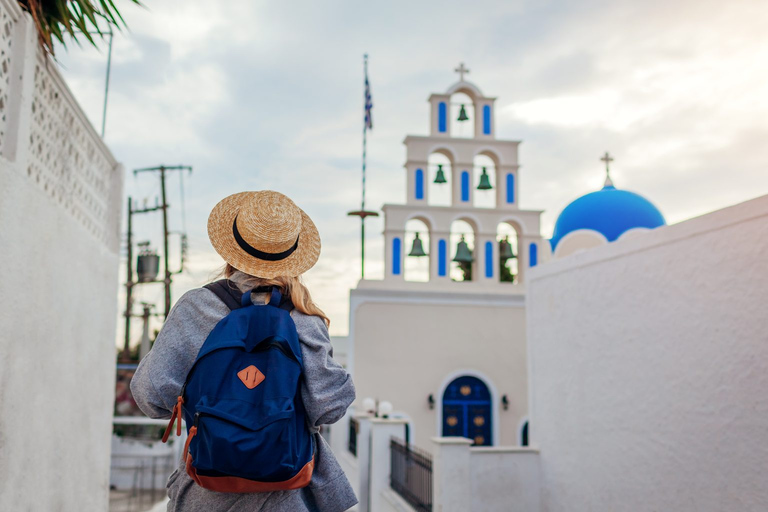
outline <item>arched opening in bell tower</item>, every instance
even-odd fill
[[[497,229],[499,280],[502,283],[508,283],[513,284],[519,282],[519,226],[509,220],[498,224]]]
[[[450,255],[451,259],[450,272],[451,281],[459,282],[472,281],[477,279],[477,258],[475,254],[475,235],[477,230],[474,222],[469,219],[462,218],[453,221],[450,228]]]
[[[421,282],[427,282],[430,278],[430,227],[426,218],[416,217],[406,221],[405,232],[405,238],[404,249],[407,250],[404,267],[404,277],[405,281]]]
[[[450,96],[449,120],[451,124],[450,132],[452,137],[463,138],[475,138],[475,104],[473,98],[465,92],[459,90]]]
[[[473,206],[484,208],[496,208],[496,189],[498,185],[496,182],[496,177],[497,161],[486,153],[480,153],[473,158],[475,190],[473,196]]]
[[[453,167],[452,156],[445,150],[438,149],[428,156],[428,203],[431,206],[451,206],[452,200],[452,171]]]

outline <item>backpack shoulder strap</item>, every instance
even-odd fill
[[[289,296],[283,296],[283,298],[279,307],[281,309],[283,309],[289,312],[293,310],[294,306]]]
[[[204,288],[208,289],[214,293],[230,310],[239,309],[241,306],[241,298],[243,294],[234,283],[226,279],[222,279],[205,285]]]
[[[274,306],[289,312],[293,310],[294,306],[289,295],[284,294],[280,293],[280,298],[278,302]],[[252,290],[257,293],[266,293],[270,294],[275,287],[271,286],[262,286]]]

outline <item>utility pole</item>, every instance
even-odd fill
[[[132,266],[133,255],[132,246],[132,199],[129,195],[127,203],[128,204],[127,223],[127,263],[126,298],[125,325],[125,333],[123,353],[126,358],[129,352],[131,316],[132,306],[133,271]]]
[[[133,280],[133,236],[132,219],[133,215],[157,211],[163,208],[159,205],[153,207],[137,209],[133,209],[133,202],[131,196],[128,197],[127,228],[127,262],[126,266],[127,270],[126,291],[126,308],[124,313],[125,319],[125,332],[123,352],[123,357],[128,358],[130,348],[131,318],[136,315],[132,314],[133,304],[132,292],[134,286],[138,283]],[[143,280],[139,282],[148,282]]]
[[[164,316],[167,317],[170,311],[171,305],[171,277],[172,273],[169,267],[169,240],[168,217],[168,206],[166,192],[166,173],[169,171],[187,171],[192,172],[192,167],[183,165],[169,166],[161,165],[156,167],[136,169],[134,171],[134,175],[144,172],[159,172],[161,184],[161,204],[159,207],[163,213],[163,239],[164,277],[163,281],[165,290],[165,299]]]
[[[143,329],[139,352],[139,360],[143,359],[144,356],[148,353],[150,349],[149,326],[149,322],[151,314],[151,310],[154,305],[144,302],[146,303],[142,303],[143,309],[143,314],[141,315],[143,319]]]

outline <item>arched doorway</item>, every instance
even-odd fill
[[[487,446],[492,445],[492,407],[491,394],[487,385],[477,377],[469,376],[462,376],[453,380],[446,388],[442,397],[443,413],[442,436],[447,437],[464,437],[474,440],[474,445]]]

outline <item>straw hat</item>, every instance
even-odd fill
[[[310,217],[285,195],[274,191],[252,191],[230,195],[218,203],[211,212],[208,222],[208,234],[214,248],[225,261],[240,271],[262,278],[271,278],[279,276],[296,277],[309,270],[318,260],[321,247],[319,234]]]

